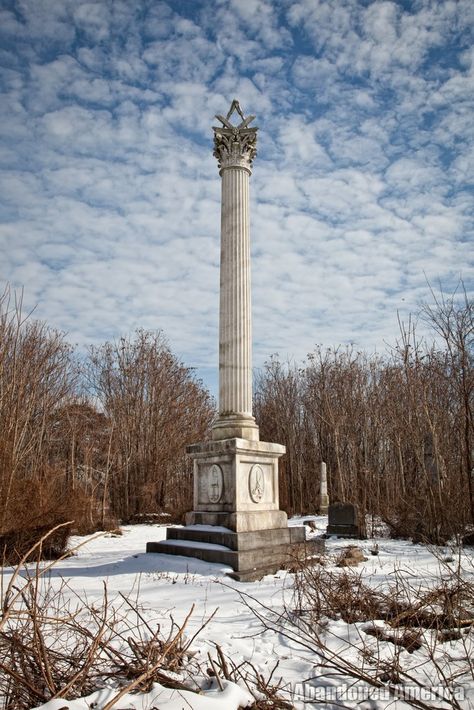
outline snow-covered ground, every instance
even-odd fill
[[[244,660],[249,661],[266,677],[279,661],[273,679],[284,678],[284,695],[296,708],[311,707],[407,708],[406,703],[385,696],[382,688],[373,699],[364,701],[354,690],[346,699],[340,697],[344,687],[353,682],[322,668],[314,651],[276,631],[262,628],[262,623],[249,607],[256,607],[259,614],[283,611],[285,601],[291,606],[293,575],[283,571],[257,582],[244,584],[232,580],[226,575],[230,568],[189,558],[145,553],[146,541],[164,539],[167,528],[155,525],[123,526],[123,535],[115,537],[108,534],[90,538],[71,558],[58,562],[49,574],[52,584],[59,585],[62,579],[69,580],[63,594],[77,595],[91,603],[101,603],[106,580],[109,602],[123,605],[123,594],[137,600],[144,616],[151,625],[168,623],[170,612],[178,623],[182,623],[194,604],[194,610],[185,632],[190,636],[217,610],[212,619],[194,641],[193,646],[205,663],[208,652],[215,653],[215,643],[219,644],[227,657],[237,664]],[[357,566],[357,573],[362,572],[364,582],[376,587],[391,582],[395,571],[412,586],[434,583],[450,569],[439,560],[449,558],[453,550],[434,550],[406,541],[395,541],[381,538],[358,542],[368,560]],[[221,690],[215,684],[201,695],[166,689],[156,684],[149,694],[127,694],[116,706],[117,710],[131,709],[190,710],[236,710],[251,700],[247,691],[225,681]],[[324,635],[329,647],[358,664],[357,640],[360,635],[360,625],[346,623],[339,619],[328,622]],[[86,698],[73,701],[53,700],[41,706],[42,710],[80,710],[101,709],[118,690],[103,689]],[[460,708],[474,707],[474,682],[465,672],[460,678]],[[336,556],[349,542],[332,538],[326,541],[326,570],[339,570],[335,565]],[[458,662],[466,643],[466,635],[462,649],[456,641],[443,644],[442,654],[451,654],[453,665]],[[411,665],[422,675],[428,667],[422,650],[409,655]],[[304,520],[313,519],[318,530],[310,535],[320,535],[326,530],[326,517],[305,516]],[[472,551],[461,552],[469,572],[474,573]],[[382,653],[394,653],[395,646],[372,639],[381,646]],[[370,555],[374,542],[378,544],[379,555]],[[70,546],[84,542],[85,538],[73,538]],[[409,651],[397,649],[401,662]],[[293,519],[290,524],[301,524],[301,519]],[[6,569],[4,575],[6,582],[10,571]],[[457,564],[456,553],[451,564]]]

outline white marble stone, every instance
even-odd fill
[[[219,403],[218,416],[212,427],[212,440],[188,446],[187,452],[194,462],[194,509],[186,515],[186,526],[182,529],[169,528],[166,542],[148,544],[147,551],[191,555],[200,558],[232,565],[237,579],[248,581],[280,568],[294,545],[302,545],[305,540],[304,527],[288,527],[287,514],[279,509],[278,480],[278,459],[286,452],[283,445],[259,441],[259,431],[252,414],[252,340],[249,211],[249,182],[253,159],[256,154],[256,128],[249,128],[254,116],[245,118],[237,101],[233,101],[227,116],[216,116],[223,125],[214,129],[214,152],[222,181],[219,352]],[[230,120],[236,112],[241,121],[235,127]],[[230,546],[227,551],[218,548],[222,544]]]
[[[329,500],[327,484],[327,470],[325,462],[321,462],[320,473],[320,499],[319,512],[322,514],[327,514],[329,505]]]
[[[220,280],[219,351],[219,415],[213,427],[213,438],[217,440],[235,437],[258,441],[258,429],[252,414],[252,338],[249,203],[249,183],[253,158],[256,153],[256,128],[247,127],[254,117],[244,118],[237,101],[233,101],[227,117],[217,116],[224,126],[214,129],[214,154],[217,158],[222,183],[221,198],[221,247]],[[233,126],[230,120],[235,112],[241,119],[239,126]]]
[[[285,453],[285,446],[265,442],[235,438],[192,445],[186,448],[194,461],[194,509],[187,517],[187,525],[200,524],[223,525],[235,531],[242,531],[284,527],[287,520],[286,513],[279,510],[278,475],[278,458]]]

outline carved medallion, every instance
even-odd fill
[[[257,503],[261,502],[263,497],[265,484],[264,477],[264,473],[260,465],[255,464],[250,471],[249,476],[249,490],[250,496],[253,502]]]
[[[208,483],[208,495],[210,503],[217,503],[221,498],[223,490],[223,474],[222,470],[218,464],[214,464],[211,469],[209,474]]]

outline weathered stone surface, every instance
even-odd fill
[[[251,361],[252,339],[250,270],[249,195],[249,181],[253,159],[256,154],[257,128],[248,128],[255,116],[244,117],[238,101],[234,100],[226,117],[220,115],[216,116],[223,126],[214,128],[214,154],[217,159],[222,182],[221,201],[221,239],[219,337],[219,415],[213,426],[212,439],[244,438],[250,440],[258,440],[258,428],[252,415],[252,365]],[[238,119],[238,126],[230,122],[235,113]]]
[[[229,565],[234,571],[230,576],[240,581],[254,581],[267,574],[273,573],[287,566],[292,560],[293,552],[303,546],[307,547],[310,555],[324,552],[324,542],[321,540],[305,542],[304,527],[291,527],[246,533],[241,533],[193,529],[193,526],[183,528],[168,528],[168,540],[147,543],[147,552],[171,554],[192,557],[206,561]]]
[[[333,504],[329,507],[328,516],[328,523],[331,525],[357,525],[358,521],[358,511],[357,506],[351,503],[342,503],[338,502]]]
[[[330,505],[328,509],[328,523],[326,535],[336,535],[340,537],[354,538],[365,537],[364,525],[359,523],[358,512],[357,506],[351,503],[345,503],[337,502]]]
[[[252,340],[250,272],[249,205],[249,181],[253,160],[256,154],[257,128],[249,128],[255,116],[244,117],[238,101],[234,100],[226,116],[216,115],[222,126],[214,129],[214,151],[222,180],[219,345],[219,415],[212,428],[212,441],[188,446],[187,452],[194,462],[194,483],[193,510],[186,515],[187,526],[177,533],[175,528],[168,528],[166,542],[147,544],[147,551],[180,554],[231,565],[238,579],[257,579],[268,571],[274,571],[282,566],[292,546],[302,544],[305,538],[304,527],[288,528],[286,512],[279,510],[278,487],[278,459],[285,451],[285,446],[259,441],[259,431],[252,414],[252,373],[251,352]],[[223,526],[229,531],[198,531],[194,525]],[[236,113],[239,123],[235,126],[231,120]]]
[[[232,550],[242,551],[255,550],[276,545],[289,545],[305,541],[304,527],[292,527],[276,528],[246,532],[239,532],[216,530],[203,530],[196,526],[187,526],[182,528],[169,528],[167,540],[175,539],[209,543],[222,545]]]
[[[240,438],[232,438],[222,441],[208,441],[186,446],[186,453],[195,458],[215,454],[221,455],[223,453],[245,453],[251,451],[261,454],[274,454],[280,456],[286,452],[286,446],[279,444],[260,441],[247,440]]]
[[[225,513],[226,512],[192,511],[186,514],[186,525],[214,525],[226,527],[235,532],[252,532],[264,529],[281,528],[287,525],[287,516],[285,512],[280,510],[267,511],[248,511],[247,512],[237,511]]]
[[[327,484],[327,470],[325,462],[321,462],[320,475],[320,495],[319,514],[328,514],[329,500]]]
[[[230,415],[222,418],[218,418],[213,422],[211,435],[213,440],[226,440],[230,438],[239,438],[254,441],[259,441],[259,429],[252,416],[243,417]]]
[[[285,451],[285,446],[266,442],[242,440],[236,438],[222,441],[214,441],[188,447],[187,451],[194,461],[194,511],[187,519],[188,524],[197,523],[212,524],[211,520],[194,514],[201,513],[228,513],[224,521],[223,515],[218,523],[234,530],[254,530],[259,528],[280,527],[286,524],[286,514],[279,510],[278,481],[278,459]],[[219,468],[222,478],[222,487],[216,484],[215,466]],[[280,515],[268,515],[271,511]],[[220,492],[220,496],[216,497],[217,488]]]

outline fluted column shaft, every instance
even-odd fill
[[[238,415],[245,417],[252,417],[252,374],[251,351],[252,345],[251,322],[250,252],[249,229],[249,169],[240,166],[221,169],[222,182],[221,220],[220,303],[219,344],[219,416]]]
[[[252,375],[251,352],[252,344],[251,321],[249,216],[249,180],[251,173],[252,162],[256,154],[257,128],[250,128],[249,124],[254,120],[254,116],[244,117],[238,101],[234,99],[227,116],[216,115],[222,126],[214,128],[214,155],[218,161],[219,173],[222,179],[221,208],[220,316],[219,335],[219,415],[213,425],[212,434],[214,440],[237,438],[259,441],[258,428],[252,415]],[[241,122],[236,127],[230,120],[235,113]]]

